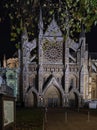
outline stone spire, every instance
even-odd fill
[[[79,45],[81,48],[81,56],[82,54],[81,58],[84,58],[84,54],[86,49],[86,42],[85,31],[83,23],[81,26],[81,29],[82,27],[81,32],[79,36]]]
[[[39,30],[39,34],[38,43],[39,48],[38,49],[38,54],[39,62],[39,66],[38,79],[38,87],[39,93],[38,102],[38,106],[41,106],[42,102],[41,101],[42,97],[42,93],[43,79],[43,64],[42,66],[43,62],[43,50],[42,45],[43,31],[43,24],[42,13],[41,4],[40,7],[40,14],[38,26]]]
[[[39,30],[39,36],[41,37],[43,34],[43,23],[42,14],[42,10],[40,6],[40,11],[39,22],[38,26]]]
[[[43,54],[42,45],[43,31],[43,24],[42,13],[41,4],[40,6],[40,11],[39,24],[38,23],[39,32],[38,43],[39,49],[38,47],[39,59],[39,64],[43,64],[42,63],[43,56],[42,58]]]
[[[81,25],[81,29],[80,38],[83,37],[85,37],[85,30],[83,25]]]
[[[24,42],[28,42],[28,38],[27,29],[28,28],[24,27],[24,30],[22,34],[22,40],[23,44]]]
[[[6,56],[4,54],[3,63],[3,67],[6,68],[7,66]]]

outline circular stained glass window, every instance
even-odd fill
[[[57,44],[52,45],[54,44],[51,44],[47,45],[44,51],[44,55],[47,60],[51,62],[58,62],[61,58],[62,60],[62,45],[60,44],[61,45]]]

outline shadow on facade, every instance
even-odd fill
[[[69,107],[72,108],[77,108],[78,106],[78,101],[79,103],[78,99],[78,96],[75,92],[71,92],[73,93],[70,93],[69,98]]]
[[[33,98],[33,107],[37,107],[37,97],[36,93],[32,92]]]

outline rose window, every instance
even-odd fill
[[[57,44],[55,45],[51,44],[53,45],[49,44],[48,47],[47,45],[44,51],[44,55],[47,60],[51,62],[58,62],[61,58],[62,60],[62,45],[60,44],[61,45]]]

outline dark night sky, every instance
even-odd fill
[[[7,20],[2,23],[0,23],[0,61],[1,61],[5,53],[6,57],[7,58],[11,58],[14,53],[16,50],[15,43],[10,42],[10,32],[9,34],[10,30],[10,25],[7,19],[5,19]]]
[[[4,55],[5,54],[6,54],[6,58],[11,58],[16,50],[15,45],[14,43],[10,42],[10,32],[9,34],[10,30],[10,25],[7,19],[6,20],[6,21],[2,23],[0,23],[0,61],[1,61]],[[92,32],[90,32],[86,35],[87,37],[87,41],[90,53],[91,52],[97,52],[97,27],[93,27],[91,31]]]
[[[89,49],[89,52],[97,52],[97,26],[95,27],[93,27],[89,33],[87,33],[86,37]]]

